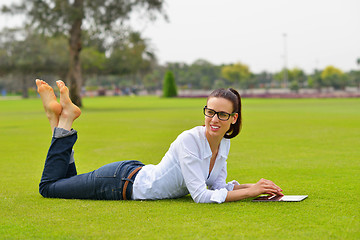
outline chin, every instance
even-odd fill
[[[215,137],[222,137],[226,134],[221,131],[216,131],[216,132],[211,130],[211,128],[207,128],[208,136]]]

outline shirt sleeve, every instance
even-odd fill
[[[221,203],[225,201],[227,194],[228,190],[225,188],[211,190],[207,189],[206,182],[206,178],[203,174],[201,159],[193,153],[186,149],[181,143],[181,148],[178,154],[181,169],[187,188],[193,199],[197,203]]]
[[[230,182],[226,183],[227,173],[227,164],[226,162],[224,166],[221,170],[218,176],[213,185],[208,188],[211,190],[221,189],[224,188],[228,190],[226,191],[231,191],[233,190],[235,185],[239,185],[239,183],[238,182],[234,180]]]

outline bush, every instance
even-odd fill
[[[292,81],[290,84],[290,90],[291,90],[297,93],[299,90],[299,85],[297,81]]]
[[[177,95],[177,87],[176,85],[174,76],[172,72],[171,71],[167,71],[164,78],[163,91],[163,97],[176,97]]]

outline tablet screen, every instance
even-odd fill
[[[252,200],[253,201],[277,201],[288,202],[301,201],[308,197],[308,195],[288,195],[280,196],[274,195],[276,196],[271,196],[265,195],[267,196],[260,196]]]

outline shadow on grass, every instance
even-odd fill
[[[129,205],[136,204],[142,202],[150,203],[154,203],[158,204],[162,203],[166,204],[173,203],[195,203],[190,194],[187,195],[179,198],[171,199],[150,200],[133,200],[129,201],[117,200],[103,200],[83,199],[71,199],[51,198],[44,198],[40,196],[38,197],[41,199],[46,201],[50,201],[54,200],[59,201],[63,201],[65,202],[70,201],[88,203],[102,203],[100,202],[107,203],[116,203],[120,202],[124,204],[131,204]],[[233,203],[242,203],[261,204],[265,204],[268,202],[260,202],[262,203],[256,202],[252,202],[252,198],[247,198],[249,199],[245,199],[235,202],[230,202]],[[269,203],[273,205],[273,202]]]

